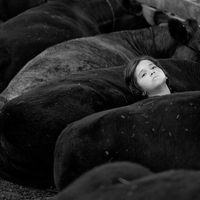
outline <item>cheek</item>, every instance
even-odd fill
[[[161,70],[159,70],[158,73],[164,77],[165,77],[165,73]]]
[[[137,80],[137,85],[136,86],[140,89],[142,89],[142,85],[143,85],[141,80]]]
[[[167,78],[166,76],[162,71],[161,75],[165,81]]]
[[[147,78],[144,78],[137,81],[137,82],[141,89],[142,88],[144,90],[150,86],[151,85],[151,81]]]

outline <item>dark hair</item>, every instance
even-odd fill
[[[135,71],[139,63],[143,60],[149,60],[154,63],[157,67],[161,68],[167,77],[168,77],[167,72],[163,68],[159,62],[159,61],[149,56],[145,55],[145,56],[136,57],[130,61],[126,68],[125,68],[124,72],[125,82],[127,86],[128,86],[132,93],[138,94],[139,95],[143,95],[143,89],[138,85],[137,80],[135,76]],[[169,81],[167,78],[166,84],[169,85]]]

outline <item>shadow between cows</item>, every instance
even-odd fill
[[[120,66],[95,70],[91,70],[70,75],[44,84],[22,95],[7,102],[2,109],[0,115],[0,176],[8,180],[27,185],[36,185],[41,186],[53,182],[53,172],[54,150],[57,138],[65,127],[69,124],[74,122],[94,113],[114,108],[128,105],[143,100],[135,94],[131,94],[124,82],[123,71],[125,66]],[[200,68],[199,64],[191,61],[169,60],[161,60],[161,64],[169,74],[170,80],[170,86],[174,92],[181,92],[191,90],[199,90],[200,86]],[[55,158],[56,172],[56,182],[61,179],[64,169],[58,165],[63,165],[65,158],[64,156],[62,161],[57,155]],[[72,177],[68,178],[69,183],[86,170],[81,167],[80,171],[74,173],[70,172]],[[60,152],[58,146],[56,152]],[[58,172],[58,168],[62,169]],[[65,182],[65,175],[63,179]]]
[[[199,187],[200,185],[200,171],[178,170],[171,170],[160,173],[156,173],[154,174],[149,170],[143,166],[132,163],[126,162],[115,162],[96,167],[88,172],[84,174],[65,189],[53,198],[50,200],[82,200],[80,199],[89,200],[94,200],[92,199],[101,200],[139,200],[143,199],[154,200],[198,200],[200,197]]]
[[[86,37],[96,35],[101,33],[114,31],[122,28],[127,29],[131,29],[145,27],[149,25],[143,23],[139,24],[135,18],[145,18],[141,15],[138,17],[135,8],[136,4],[135,1],[123,0],[109,0],[109,4],[106,0],[62,0],[52,0],[39,6],[30,9],[5,22],[0,25],[0,92],[4,89],[12,78],[14,77],[25,64],[47,48],[53,45],[69,40],[82,37]],[[129,22],[133,19],[132,23]]]
[[[169,24],[169,32],[167,27],[154,27],[146,29],[130,31],[122,31],[90,37],[71,40],[66,42],[63,42],[47,49],[26,64],[22,70],[15,76],[6,89],[0,94],[0,107],[4,106],[4,103],[20,95],[33,89],[42,84],[52,80],[69,74],[93,69],[106,68],[127,64],[134,56],[143,55],[148,55],[157,58],[170,58],[183,59],[195,61],[198,61],[200,54],[197,53],[184,45],[186,44],[198,50],[199,42],[197,39],[199,35],[199,29],[196,25],[196,22],[190,23],[191,20],[186,20],[185,25],[180,22],[172,19]],[[179,40],[185,41],[185,43],[176,42],[170,35],[170,32],[177,40],[177,35],[179,36]],[[180,27],[185,31],[183,35],[181,31],[177,33]]]

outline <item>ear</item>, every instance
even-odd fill
[[[176,19],[171,19],[170,21],[169,19],[168,27],[171,37],[175,39],[175,40],[184,44],[188,43],[191,38],[196,32],[198,29],[198,24],[196,20],[194,19],[188,19],[184,22],[182,22]]]
[[[194,19],[187,19],[184,24],[185,24],[185,25],[187,32],[190,36],[190,37],[194,35],[198,29],[198,24],[196,20]]]
[[[176,19],[170,19],[168,23],[168,29],[170,34],[173,39],[184,44],[185,43],[187,43],[188,39],[187,31],[185,27],[182,22]]]

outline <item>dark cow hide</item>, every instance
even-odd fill
[[[6,21],[11,18],[14,17],[19,14],[29,9],[40,5],[47,2],[47,0],[0,0],[0,8],[1,6],[0,13],[0,18],[2,21]]]
[[[8,102],[2,109],[0,117],[0,176],[6,179],[23,184],[43,186],[49,181],[53,182],[53,154],[56,140],[61,131],[70,123],[96,112],[130,104],[141,99],[131,94],[124,83],[123,72],[124,66],[120,67],[84,72],[50,82],[35,89]]]
[[[34,184],[40,185],[45,184],[49,179],[53,180],[53,154],[56,141],[62,130],[69,124],[91,114],[105,110],[127,105],[142,99],[129,91],[125,84],[123,76],[123,70],[125,66],[120,67],[99,69],[87,71],[69,75],[65,77],[49,82],[34,89],[6,103],[1,111],[0,118],[0,139],[1,143],[0,148],[0,176],[12,181],[29,185]],[[199,90],[200,77],[199,64],[189,61],[169,60],[162,60],[161,63],[169,73],[171,86],[172,90],[178,92],[190,90]],[[62,175],[57,175],[57,170],[58,166],[63,164],[65,157],[56,156],[56,176],[60,178]],[[81,168],[82,171],[68,178],[70,182],[86,169]],[[62,150],[65,151],[65,145]],[[63,173],[64,169],[59,172]],[[65,175],[63,179],[65,183]],[[57,149],[57,152],[61,151]]]
[[[91,194],[97,190],[106,189],[120,184],[127,184],[134,180],[153,174],[150,170],[138,164],[127,162],[116,162],[114,163],[110,163],[99,166],[96,167],[83,175],[68,187],[64,192],[59,194],[55,199],[62,199],[64,198],[68,200],[74,199],[75,200],[82,196],[82,197],[86,195]]]
[[[60,190],[64,188],[83,173],[94,167],[108,162],[123,161],[129,161],[141,164],[148,168],[154,172],[159,172],[171,169],[200,169],[200,144],[199,146],[200,137],[199,133],[200,129],[200,125],[198,121],[200,117],[200,91],[191,91],[189,92],[184,92],[158,97],[149,98],[128,106],[126,106],[93,114],[69,125],[67,127],[58,138],[55,149],[54,172],[56,187]]]
[[[199,200],[200,196],[200,190],[199,192],[200,182],[200,171],[177,170],[173,170],[167,171],[160,173],[153,174],[145,168],[141,166],[132,163],[124,162],[118,162],[110,164],[106,164],[95,168],[88,172],[83,175],[68,187],[50,200],[94,200],[139,200],[143,199],[154,200]]]
[[[58,43],[72,39],[77,38],[91,36],[106,32],[125,29],[140,28],[148,25],[138,23],[143,16],[142,15],[138,16],[139,18],[136,23],[134,12],[135,5],[136,5],[135,1],[131,2],[128,0],[86,0],[51,0],[46,3],[28,10],[13,18],[1,24],[0,29],[0,92],[6,87],[9,82],[26,63],[47,48]],[[133,23],[130,22],[132,16]]]
[[[198,61],[197,55],[200,56],[195,52],[181,43],[176,42],[170,35],[167,27],[153,27],[153,28],[131,31],[123,31],[100,35],[92,37],[77,39],[61,43],[49,48],[30,61],[14,78],[0,96],[1,100],[1,106],[7,101],[35,88],[43,83],[47,82],[55,78],[61,77],[71,73],[94,69],[112,67],[127,64],[134,56],[143,55],[149,55],[158,58],[168,58],[173,57],[179,59],[185,59],[194,61]],[[194,48],[197,48],[199,44],[197,38],[199,34],[199,29],[195,28],[196,32],[193,32],[193,37],[191,37],[191,31],[187,33],[190,34],[190,40],[187,40],[187,44]],[[175,20],[171,20],[169,26],[170,33],[174,36],[174,32],[176,32],[176,27],[184,26],[181,23]],[[187,19],[185,29],[192,29]],[[181,31],[178,36],[184,39],[185,35],[181,35]]]

